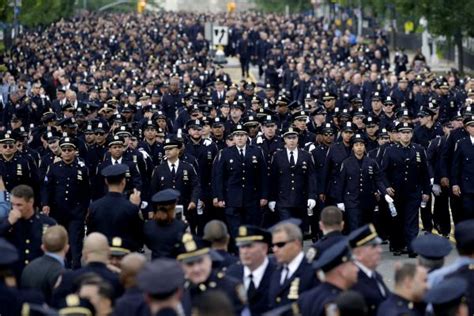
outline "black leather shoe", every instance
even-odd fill
[[[401,256],[402,255],[402,251],[400,250],[394,250],[393,253],[394,256]]]

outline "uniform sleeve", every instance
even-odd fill
[[[159,166],[155,167],[152,173],[150,187],[150,197],[152,197],[155,193],[159,191],[159,176],[158,167]]]
[[[192,184],[191,201],[193,202],[197,205],[199,197],[201,193],[201,189],[199,177],[197,173],[195,168],[192,165],[190,169],[191,179]]]
[[[384,180],[384,178],[381,171],[379,166],[377,162],[374,160],[372,166],[373,164],[374,177],[375,183],[378,190],[381,194],[382,195],[384,195],[386,191],[387,185]]]
[[[419,153],[420,151],[421,159],[421,182],[423,194],[425,194],[429,195],[431,192],[430,177],[428,169],[428,166],[425,149],[420,146]]]
[[[134,166],[130,168],[130,173],[133,186],[133,188],[137,189],[138,191],[142,191],[142,181],[141,177],[140,172],[137,165],[135,163]]]
[[[334,188],[335,192],[335,196],[337,200],[337,203],[343,203],[344,201],[344,195],[346,183],[347,169],[346,165],[346,161],[342,161],[340,171],[338,174],[338,180],[335,187]]]
[[[308,198],[316,200],[317,199],[318,189],[318,178],[316,174],[315,165],[313,157],[310,153],[309,156],[308,162],[309,160],[308,167],[309,178],[308,183]]]
[[[452,136],[448,136],[444,145],[441,150],[440,161],[440,178],[447,177],[447,178],[451,178],[451,173],[450,175],[451,170],[450,166],[452,161],[455,144],[455,142]]]
[[[215,186],[216,194],[215,194],[219,202],[220,201],[224,201],[224,182],[226,170],[224,169],[226,168],[224,156],[224,152],[222,150],[218,156],[217,155],[215,166],[216,171],[215,172]]]
[[[327,184],[329,177],[330,172],[332,165],[332,153],[333,151],[331,147],[330,147],[327,152],[323,168],[322,167],[321,187],[320,192],[321,190],[322,194],[326,194]]]
[[[258,147],[257,146],[257,150],[259,151],[259,170],[260,178],[259,176],[260,194],[260,198],[263,199],[268,199],[269,195],[269,180],[267,164],[265,157],[262,150]]]
[[[460,185],[461,181],[461,176],[462,158],[463,160],[462,153],[463,155],[462,150],[460,144],[459,140],[455,146],[455,148],[453,158],[453,162],[451,168],[451,186],[458,185]]]
[[[55,178],[53,170],[54,169],[54,165],[50,165],[47,170],[46,174],[43,180],[43,184],[41,187],[41,205],[44,206],[50,206],[51,201],[50,198],[54,190],[54,186]]]

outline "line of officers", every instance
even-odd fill
[[[35,192],[35,202],[42,212],[67,228],[71,242],[71,250],[67,266],[79,268],[86,222],[90,233],[103,225],[109,239],[120,236],[133,251],[141,249],[145,241],[142,231],[143,220],[153,219],[149,204],[152,194],[168,188],[178,190],[181,194],[178,204],[192,234],[202,235],[205,224],[214,218],[226,222],[233,241],[240,225],[254,225],[268,227],[279,221],[292,217],[302,219],[301,227],[306,234],[309,230],[316,239],[320,231],[317,223],[319,210],[328,205],[336,205],[343,210],[348,233],[367,223],[374,222],[383,239],[389,239],[391,248],[395,255],[407,254],[414,255],[409,243],[418,235],[420,206],[424,229],[431,232],[434,223],[440,233],[447,236],[450,232],[449,202],[455,223],[473,216],[474,189],[472,176],[474,117],[470,107],[465,107],[464,113],[443,124],[444,135],[430,140],[428,151],[413,141],[414,126],[400,118],[400,122],[386,129],[381,129],[371,139],[368,132],[377,124],[375,119],[369,116],[365,118],[365,132],[349,121],[342,125],[334,142],[336,131],[334,125],[326,123],[320,127],[319,144],[308,141],[317,137],[305,129],[309,113],[301,111],[292,114],[292,124],[278,135],[275,117],[267,114],[259,121],[250,115],[243,123],[236,123],[226,138],[226,147],[221,149],[211,137],[203,137],[203,131],[209,127],[222,129],[225,122],[218,120],[190,120],[186,125],[187,137],[182,134],[170,135],[160,143],[157,137],[159,130],[153,121],[147,121],[143,127],[145,138],[141,144],[140,150],[133,146],[133,136],[126,126],[120,126],[106,139],[107,127],[101,121],[94,127],[88,125],[86,133],[95,132],[100,138],[82,158],[81,153],[81,139],[73,136],[62,137],[51,130],[43,135],[48,148],[37,168],[24,143],[24,135],[17,131],[5,131],[0,136],[1,149],[0,166],[7,191],[19,184],[30,184]],[[92,216],[96,208],[109,208],[114,203],[103,172],[106,166],[122,163],[128,167],[122,192],[134,200],[141,212],[141,220],[136,229],[131,230],[128,222],[121,222],[107,215]],[[78,127],[71,116],[62,123],[65,131]],[[430,208],[432,190],[435,196],[434,219]],[[432,117],[427,107],[420,112],[419,117]],[[161,248],[150,248],[151,241],[146,244],[158,258]],[[450,132],[450,125],[460,121],[464,124]],[[376,142],[377,146],[367,153],[370,142]],[[30,261],[26,253],[21,263],[25,265]],[[151,238],[161,244],[161,234]],[[262,134],[254,134],[260,123]],[[315,115],[324,114],[324,110],[317,109]],[[161,161],[157,154],[161,149],[163,153]],[[155,166],[153,158],[162,162]]]
[[[211,236],[222,238],[224,246],[229,242],[225,223],[216,220],[207,224],[204,238],[186,232],[182,233],[176,245],[176,258],[161,258],[148,262],[144,256],[123,247],[120,238],[115,239],[109,250],[107,238],[101,233],[91,233],[85,240],[86,265],[78,270],[62,271],[57,285],[48,284],[52,294],[51,305],[59,308],[59,315],[317,315],[405,315],[466,316],[472,314],[473,303],[474,269],[471,263],[474,252],[474,220],[464,221],[455,226],[456,247],[462,261],[443,267],[444,259],[452,250],[452,244],[444,237],[431,234],[421,235],[410,243],[419,260],[395,266],[393,293],[389,290],[377,269],[381,261],[381,240],[373,224],[366,224],[347,235],[342,235],[344,224],[342,211],[333,205],[323,209],[319,225],[325,235],[304,254],[303,247],[303,235],[299,219],[292,218],[279,222],[268,230],[252,225],[240,225],[235,240],[240,258],[225,269],[221,265],[225,260],[225,248],[210,241]],[[154,194],[151,200],[155,215],[163,219],[169,216],[176,222],[175,213],[180,194],[177,190],[167,189]],[[16,247],[0,237],[0,269],[11,280],[10,274],[6,273],[21,255]],[[24,315],[57,315],[55,310],[30,298],[20,291],[25,302],[23,306]],[[67,251],[67,243],[54,251],[45,251],[45,256],[62,259]],[[108,173],[124,180],[123,165],[114,165],[107,168]],[[10,283],[6,283],[0,292],[7,297],[16,292]],[[436,274],[439,280],[428,285],[429,277]],[[45,236],[57,227],[62,227],[53,225],[46,229]],[[30,278],[41,279],[42,275],[30,274]],[[111,261],[118,267],[107,266]],[[24,272],[22,281],[27,279]],[[9,309],[2,305],[3,311]]]

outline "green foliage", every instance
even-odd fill
[[[257,7],[265,12],[284,13],[287,5],[289,6],[290,13],[297,13],[308,10],[312,9],[312,5],[310,0],[255,0]]]
[[[73,12],[75,0],[22,0],[22,5],[20,9],[19,19],[20,23],[26,26],[30,26],[47,25],[62,18],[70,16]],[[13,22],[13,8],[8,5],[9,0],[0,0],[0,20],[9,23]]]

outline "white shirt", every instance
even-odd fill
[[[354,263],[358,266],[360,270],[370,278],[374,278],[374,271],[371,270],[358,261],[354,261]],[[386,296],[385,290],[380,282],[376,279],[375,279],[380,292],[383,296]]]
[[[287,153],[288,161],[290,161],[291,153],[292,151],[293,153],[293,155],[295,164],[297,163],[298,155],[298,149],[296,148],[293,150],[289,150],[287,147]]]
[[[264,262],[256,269],[252,272],[247,266],[244,266],[244,285],[246,289],[247,290],[248,290],[250,282],[250,280],[249,275],[252,274],[252,278],[254,285],[256,289],[258,288],[260,283],[263,278],[264,274],[269,263],[269,262],[268,258],[265,258]]]
[[[175,172],[177,172],[179,164],[179,159],[177,160],[173,163],[169,162],[171,161],[167,160],[168,166],[170,170],[171,171],[172,171],[172,167],[173,169],[172,164],[173,164],[175,169]]]
[[[116,160],[112,158],[111,159],[113,165],[117,164],[121,164],[122,162],[122,157],[121,157],[117,160]]]
[[[243,155],[245,158],[246,146],[245,146],[241,148],[237,147],[238,152],[240,155],[242,149],[243,152]]]
[[[299,267],[304,258],[304,254],[305,253],[301,252],[287,265],[288,269],[288,274],[285,279],[289,279],[296,271]]]
[[[471,144],[473,144],[474,146],[474,136],[470,136]]]

